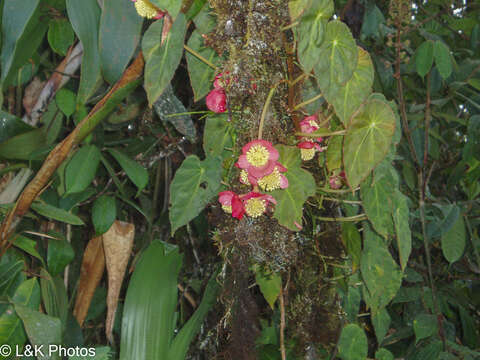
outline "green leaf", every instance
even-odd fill
[[[333,172],[334,170],[341,169],[342,163],[342,149],[344,137],[342,136],[332,136],[328,141],[328,146],[326,152],[326,161],[327,167],[329,172]]]
[[[367,98],[371,92],[374,76],[374,71],[372,61],[368,52],[359,47],[358,48],[358,62],[352,77],[343,85],[330,87],[324,94],[328,102],[334,106],[336,114],[345,126],[348,126],[355,111],[359,109],[362,104]]]
[[[43,303],[46,313],[51,316],[60,319],[61,323],[65,325],[67,320],[69,303],[63,279],[59,276],[52,278],[50,274],[43,268],[40,271],[40,285]],[[58,237],[63,237],[61,234],[55,233],[51,233]]]
[[[312,2],[312,0],[289,0],[288,4],[290,19],[292,23],[298,18],[307,10],[308,10]]]
[[[198,4],[204,3],[201,9],[198,13],[193,19],[196,29],[201,33],[206,34],[212,31],[216,26],[217,22],[216,17],[208,3],[204,0],[198,0]],[[189,9],[192,10],[193,6]]]
[[[360,264],[361,252],[362,243],[360,234],[355,225],[349,222],[344,222],[341,224],[342,236],[342,240],[345,246],[347,253],[352,260],[353,269],[354,271],[358,268]]]
[[[393,209],[394,211],[393,205],[392,190],[396,188],[395,181],[388,170],[380,172],[375,170],[375,176],[370,178],[363,182],[360,188],[360,192],[363,207],[368,218],[376,232],[377,232],[385,238],[391,237],[394,232],[394,226],[392,217]]]
[[[182,15],[184,14],[179,14],[182,4],[182,2],[177,0],[150,0],[151,2],[163,11],[167,11],[170,16],[174,19],[178,19],[177,15]]]
[[[415,54],[415,62],[417,73],[423,78],[430,70],[433,64],[434,44],[432,40],[427,40],[420,45]]]
[[[368,228],[364,227],[364,247],[361,260],[361,272],[367,290],[364,296],[367,306],[371,308],[371,313],[374,317],[379,310],[383,308],[393,299],[400,287],[402,282],[402,272],[390,254],[387,246],[382,238]]]
[[[388,350],[384,348],[380,348],[375,354],[375,359],[378,360],[394,360],[394,355]]]
[[[154,110],[163,122],[168,122],[172,124],[178,132],[186,136],[191,142],[195,142],[196,136],[196,129],[190,116],[188,115],[187,110],[181,101],[174,94],[171,84],[168,84],[163,93],[153,105]],[[176,115],[181,114],[183,115]]]
[[[95,353],[93,357],[89,355],[85,356],[69,356],[68,360],[111,360],[113,355],[112,352],[111,348],[107,346],[104,346],[100,347],[91,348],[89,349],[94,349]]]
[[[44,131],[41,129],[35,129],[10,138],[0,144],[0,158],[13,159],[28,160],[31,153],[46,145],[46,139]]]
[[[199,331],[208,312],[216,303],[216,299],[220,289],[216,279],[218,272],[215,272],[211,277],[206,288],[200,305],[192,316],[191,316],[175,338],[170,348],[168,359],[177,360],[184,360],[186,356],[190,344]]]
[[[13,295],[17,285],[19,285],[16,282],[18,277],[21,273],[24,268],[24,260],[13,260],[5,259],[7,260],[0,265],[0,295]]]
[[[416,343],[422,339],[429,337],[434,334],[438,332],[437,323],[437,318],[435,315],[425,314],[419,314],[413,322],[413,326],[415,334],[416,339]]]
[[[364,360],[367,358],[368,348],[367,338],[364,332],[358,325],[354,324],[349,324],[343,328],[340,337],[338,344],[338,354],[341,359],[346,360]]]
[[[169,248],[160,241],[153,241],[142,254],[129,283],[123,309],[120,351],[120,360],[148,360],[158,358],[159,354],[167,354],[174,335],[175,323],[175,311],[177,303],[177,281],[182,262],[182,257],[179,253],[177,247]]]
[[[307,198],[315,194],[316,185],[313,176],[307,171],[301,168],[302,163],[300,155],[300,148],[287,146],[279,145],[276,147],[279,152],[279,162],[288,169],[285,174],[290,185],[285,189],[274,190],[271,194],[277,201],[275,208],[274,216],[278,221],[280,225],[284,226],[293,231],[299,231],[302,226],[303,206]]]
[[[41,0],[23,0],[19,2],[15,1],[5,1],[3,10],[1,27],[2,39],[2,48],[0,58],[2,88],[12,84],[17,75],[17,71],[24,65],[36,50],[40,44],[47,28],[48,22],[41,18]]]
[[[395,116],[391,108],[387,103],[377,100],[370,100],[351,121],[344,139],[343,156],[345,172],[350,187],[354,189],[363,181],[374,168],[386,155],[390,148],[395,129]]]
[[[332,15],[334,10],[333,1],[329,0],[318,0],[313,2],[311,7],[305,12],[297,29],[298,47],[298,58],[305,73],[310,73],[315,65],[319,60],[320,48],[324,38],[324,34],[327,21]]]
[[[442,213],[443,217],[440,219],[437,217],[427,225],[427,233],[428,237],[439,237],[449,231],[456,222],[460,214],[460,209],[457,205],[453,204],[443,205],[438,204],[434,204]]]
[[[452,61],[450,53],[450,50],[446,44],[439,40],[434,42],[434,56],[436,65],[438,70],[440,74],[443,79],[447,79],[451,75],[452,71]]]
[[[66,0],[67,11],[70,22],[83,47],[80,83],[77,95],[77,105],[83,105],[94,93],[101,80],[100,61],[100,55],[98,43],[98,39],[100,16],[100,9],[96,0]]]
[[[12,348],[15,348],[15,345],[22,347],[27,338],[21,321],[15,311],[13,303],[23,305],[36,310],[40,304],[40,288],[36,279],[32,278],[33,279],[26,280],[17,288],[12,299],[13,304],[8,305],[6,309],[0,317],[0,343],[8,345]]]
[[[409,224],[409,217],[408,198],[402,194],[399,190],[395,190],[394,203],[393,218],[395,227],[397,246],[399,254],[400,263],[402,271],[406,270],[405,269],[411,252],[412,246],[411,232]]]
[[[194,102],[195,102],[201,99],[210,91],[215,75],[215,70],[194,55],[189,52],[186,52],[186,57],[191,85],[194,93]],[[217,64],[219,61],[219,57],[213,48],[205,46],[203,37],[199,30],[195,30],[189,38],[187,45],[213,64]]]
[[[72,115],[75,111],[76,98],[75,93],[69,90],[65,89],[61,89],[56,93],[55,97],[56,103],[58,107],[62,112],[64,115],[68,117]]]
[[[256,281],[265,299],[272,309],[274,309],[274,305],[281,292],[282,282],[281,276],[279,274],[265,271],[264,269],[257,266],[254,269]]]
[[[48,349],[50,345],[56,345],[61,344],[62,327],[60,319],[46,315],[22,305],[16,303],[15,308],[18,315],[22,320],[30,342],[33,346],[39,346],[43,345],[43,349]],[[50,357],[48,351],[46,351],[45,356],[38,355],[38,360],[55,360],[60,359],[58,352],[54,352]]]
[[[390,327],[391,319],[389,314],[386,308],[382,308],[374,315],[372,315],[371,319],[375,330],[375,334],[379,345],[380,344],[381,344]]]
[[[220,188],[221,175],[222,171],[221,160],[219,157],[208,157],[202,161],[195,155],[190,155],[185,159],[180,167],[176,172],[170,188],[170,204],[171,204],[169,216],[171,225],[171,232],[173,235],[179,227],[185,225],[199,214],[213,197],[215,196]]]
[[[464,221],[462,216],[460,215],[450,229],[442,235],[441,240],[441,245],[443,254],[446,259],[451,263],[459,260],[462,256],[464,252],[466,244],[466,234]]]
[[[49,272],[53,277],[62,273],[67,265],[73,260],[75,254],[72,245],[62,237],[60,240],[54,239],[49,239],[48,246],[47,258],[48,268]]]
[[[62,18],[60,19],[52,19],[49,23],[48,33],[47,36],[49,44],[53,51],[60,55],[65,56],[69,48],[73,44],[74,38],[74,32],[72,27],[70,23],[67,19]]]
[[[92,212],[92,220],[95,230],[97,236],[103,234],[108,231],[108,230],[116,219],[116,209],[115,198],[107,195],[103,195],[94,201]]]
[[[35,128],[29,125],[24,122],[19,118],[7,112],[0,110],[0,144],[12,137],[22,134],[35,129]]]
[[[102,72],[105,79],[112,84],[119,80],[138,45],[143,22],[143,18],[137,15],[135,8],[130,0],[104,0],[100,22],[99,35],[99,53]]]
[[[84,223],[79,217],[68,212],[64,210],[42,202],[35,201],[32,204],[31,208],[36,212],[41,215],[51,219],[70,224],[75,225],[84,225]]]
[[[318,61],[314,67],[316,77],[319,81],[320,86],[323,92],[326,92],[330,86],[336,86],[346,83],[352,76],[357,65],[358,57],[358,52],[356,43],[347,25],[339,20],[333,20],[328,23],[326,27],[324,40],[320,48],[318,55]]]
[[[95,177],[100,160],[101,153],[97,147],[93,145],[85,145],[76,152],[68,163],[65,173],[66,189],[66,195],[83,191],[88,187]]]
[[[139,192],[144,189],[148,182],[148,173],[146,169],[135,161],[130,158],[121,152],[115,149],[108,149],[109,152],[115,159],[118,162],[132,182],[137,186]]]
[[[231,149],[233,146],[232,133],[231,135],[232,128],[231,123],[228,122],[228,116],[225,114],[215,114],[217,115],[212,115],[207,118],[204,129],[203,146],[204,151],[207,156],[222,156],[222,158],[232,154],[232,151],[227,149]]]
[[[13,245],[18,248],[35,257],[43,263],[44,260],[38,252],[36,248],[37,242],[26,237],[19,235],[15,235]]]
[[[161,39],[164,20],[158,20],[151,24],[144,36],[142,42],[142,49],[146,64],[144,77],[145,75],[144,85],[150,106],[152,106],[160,96],[170,82],[180,62],[183,52],[183,47],[186,30],[186,22],[184,14],[179,14],[172,26],[162,46]]]

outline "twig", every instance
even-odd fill
[[[280,316],[281,314],[280,321],[280,348],[282,360],[286,360],[285,338],[285,306],[284,302],[283,285],[280,288],[279,302],[280,304]]]
[[[262,135],[263,131],[264,123],[267,111],[272,98],[277,87],[280,83],[281,82],[278,82],[271,88],[268,95],[263,108],[260,121],[258,133],[258,139],[262,139]]]
[[[322,137],[333,136],[340,135],[344,135],[346,134],[346,130],[338,130],[340,131],[328,132],[324,132],[304,133],[300,133],[302,132],[295,133],[296,136],[307,137],[315,138]]]
[[[196,301],[194,299],[181,284],[177,284],[178,289],[179,289],[183,296],[184,296],[194,309],[197,307]]]
[[[295,106],[293,110],[298,110],[298,109],[303,107],[323,97],[323,94],[321,93],[316,96],[299,104]]]
[[[197,52],[188,46],[186,45],[184,45],[185,50],[189,52],[207,65],[211,67],[213,69],[217,71],[218,69],[216,66]]]
[[[362,202],[361,201],[349,200],[339,199],[327,197],[322,197],[322,200],[330,201],[335,202],[340,202],[350,204],[362,204]]]
[[[330,217],[324,217],[316,216],[315,218],[322,221],[339,222],[355,222],[360,221],[368,219],[367,218],[366,214],[361,214],[357,215],[348,217],[340,217],[336,218]]]

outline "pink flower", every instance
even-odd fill
[[[213,84],[215,89],[224,89],[228,84],[230,80],[228,78],[224,79],[221,77],[223,77],[223,73],[220,73],[215,76],[214,82]],[[224,73],[227,75],[230,73],[228,72]]]
[[[301,155],[301,159],[305,161],[307,161],[313,159],[315,155],[316,151],[322,152],[323,148],[317,143],[313,141],[309,140],[305,140],[297,144],[297,147],[300,148]]]
[[[245,208],[243,203],[239,196],[235,193],[231,191],[224,191],[219,193],[219,201],[222,205],[222,209],[226,212],[232,214],[233,217],[241,220],[245,213]]]
[[[287,188],[289,184],[287,179],[285,175],[280,173],[288,171],[284,166],[277,162],[275,167],[272,173],[261,178],[256,181],[259,187],[263,190],[268,191],[272,191],[278,189],[283,189]]]
[[[315,139],[312,138],[302,137],[300,143],[296,146],[301,149],[301,156],[302,160],[307,161],[313,159],[315,155],[316,151],[323,151],[323,149],[318,143],[322,142],[323,138],[320,137]],[[306,133],[310,134],[313,133],[319,129],[318,121],[318,117],[316,115],[312,115],[304,118],[300,123],[300,128],[302,133]]]
[[[272,173],[277,165],[282,166],[277,161],[279,157],[279,153],[273,146],[271,142],[264,140],[253,140],[242,147],[242,155],[240,155],[239,159],[235,166],[241,169],[246,170],[248,174],[258,179],[263,177]]]
[[[329,184],[331,188],[336,190],[341,188],[343,184],[343,181],[341,175],[331,175],[329,179]]]
[[[319,127],[317,123],[318,119],[317,115],[314,115],[306,117],[300,122],[300,126],[301,132],[306,133],[312,133],[319,129]]]
[[[208,108],[216,113],[222,113],[226,111],[226,95],[224,90],[220,88],[215,88],[207,95],[206,100],[206,104]]]
[[[260,216],[265,213],[270,203],[276,204],[276,200],[272,196],[255,192],[249,192],[243,196],[241,200],[244,204],[245,211],[248,216],[256,218]]]

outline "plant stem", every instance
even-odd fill
[[[285,326],[285,306],[284,302],[283,285],[280,288],[279,303],[280,301],[280,316],[281,314],[280,323],[280,347],[282,360],[286,360],[285,339],[284,340]]]
[[[265,119],[268,108],[275,91],[279,83],[276,83],[270,90],[264,105],[261,116],[258,133],[258,139],[262,139],[263,130],[264,124]]]
[[[293,110],[298,110],[298,109],[303,107],[323,97],[323,94],[321,93],[316,96],[299,104],[295,106]]]
[[[355,222],[365,220],[367,219],[367,216],[364,214],[361,214],[353,216],[349,217],[340,217],[336,218],[328,217],[324,217],[316,216],[315,218],[322,221],[339,222]]]
[[[330,201],[335,202],[340,202],[350,204],[362,204],[362,202],[361,201],[349,200],[338,199],[334,198],[326,197],[322,197],[322,200]]]
[[[304,133],[300,133],[302,132],[295,133],[296,136],[307,137],[315,138],[320,137],[333,136],[340,135],[344,135],[346,134],[346,130],[338,130],[340,131],[328,132],[324,132]]]
[[[186,45],[184,45],[184,49],[189,52],[207,65],[211,67],[213,69],[217,71],[217,67],[212,63],[197,52],[188,46]]]

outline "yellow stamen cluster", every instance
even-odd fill
[[[135,7],[139,15],[148,19],[151,19],[157,16],[159,9],[152,4],[149,0],[137,0],[135,3]]]
[[[309,149],[300,148],[301,154],[301,159],[305,161],[307,161],[313,159],[315,155],[316,150],[314,146],[313,148]]]
[[[222,209],[225,210],[223,211],[229,214],[233,213],[232,212],[232,206],[230,205],[222,205]]]
[[[240,178],[242,183],[247,184],[249,184],[248,173],[248,172],[242,169],[240,173]]]
[[[309,120],[309,125],[312,127],[317,127],[318,129],[318,125],[316,121],[314,120]]]
[[[252,146],[247,152],[246,157],[247,157],[247,161],[254,166],[258,167],[263,166],[266,164],[269,158],[269,152],[267,148],[261,145],[256,145]]]
[[[266,176],[265,176],[258,180],[258,184],[262,190],[268,191],[272,191],[280,188],[281,179],[281,175],[277,167],[275,167],[274,171],[270,174]]]
[[[245,207],[246,214],[251,217],[255,218],[261,216],[266,210],[266,202],[267,201],[256,198],[251,198],[246,202]]]

